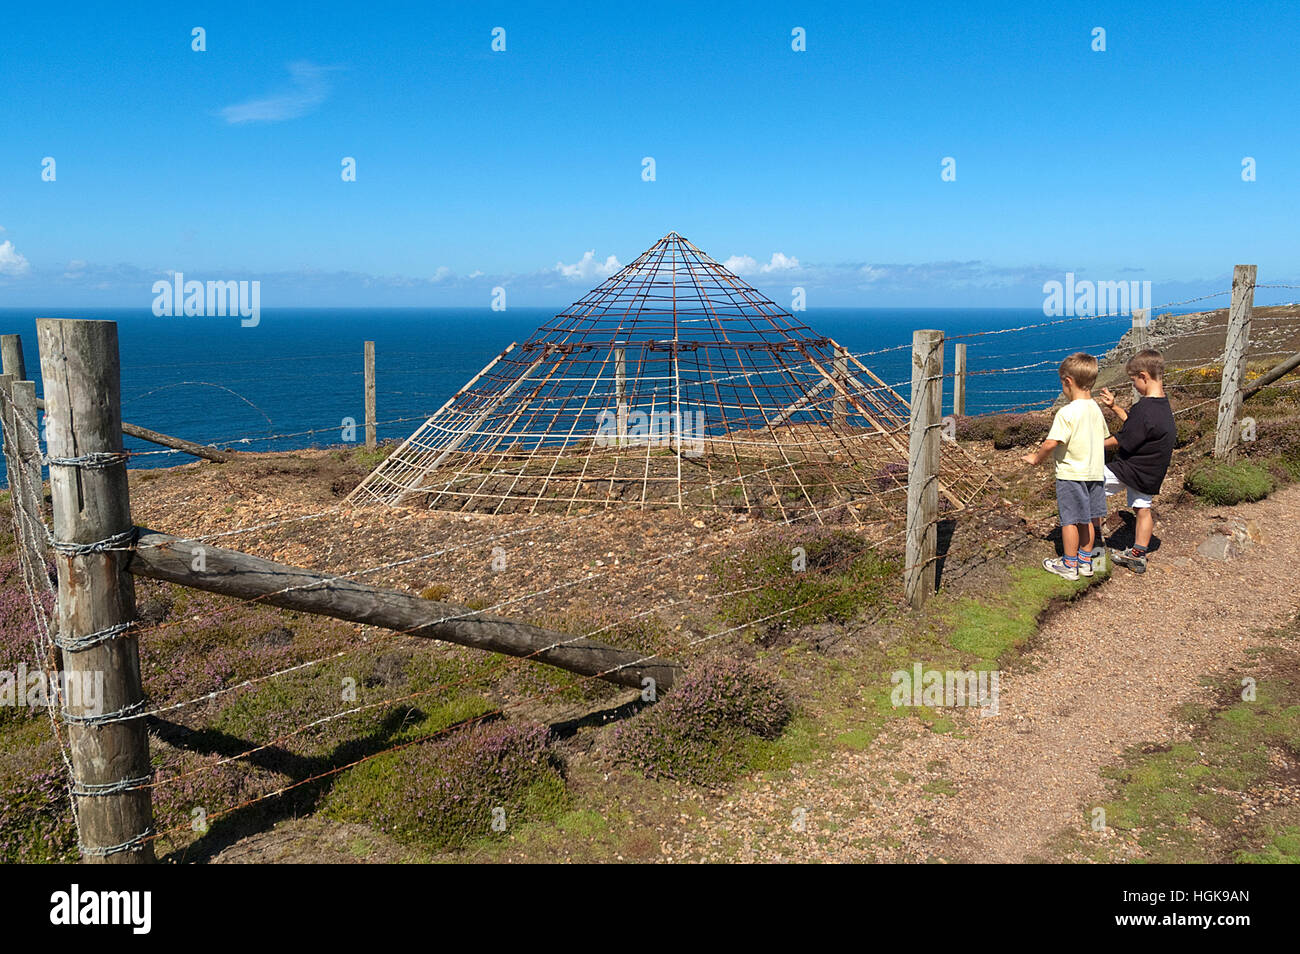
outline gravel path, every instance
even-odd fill
[[[934,734],[912,719],[897,719],[866,749],[795,767],[792,778],[721,799],[703,819],[663,844],[664,860],[912,861],[931,860],[1016,862],[1044,856],[1050,840],[1067,827],[1087,825],[1086,805],[1105,791],[1101,768],[1116,762],[1127,747],[1184,737],[1186,730],[1174,713],[1181,703],[1214,701],[1200,677],[1228,669],[1261,630],[1291,620],[1300,608],[1294,573],[1300,542],[1288,529],[1300,523],[1300,486],[1292,485],[1259,503],[1216,511],[1188,508],[1173,512],[1157,527],[1161,545],[1144,577],[1119,568],[1113,578],[1049,618],[1023,662],[1002,677],[999,715],[983,719],[960,709],[956,733]],[[1262,541],[1228,563],[1209,560],[1195,550],[1215,525],[1251,520],[1263,531]],[[1140,622],[1142,607],[1149,608],[1150,621]]]

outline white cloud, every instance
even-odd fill
[[[611,254],[603,263],[595,259],[594,249],[585,252],[581,260],[574,264],[568,265],[557,262],[555,269],[562,276],[571,280],[580,280],[609,277],[623,267],[615,255]]]
[[[769,263],[761,264],[750,256],[732,256],[723,263],[724,267],[735,274],[740,275],[766,274],[774,272],[797,269],[799,265],[798,259],[780,252],[773,252]]]
[[[330,86],[325,77],[330,68],[318,66],[306,61],[298,61],[287,65],[293,88],[287,91],[268,95],[225,107],[220,111],[227,124],[240,124],[254,122],[274,122],[301,117],[311,112],[324,102],[330,91]]]
[[[30,269],[30,264],[24,256],[17,252],[12,242],[7,240],[0,244],[0,275],[18,277],[27,273]]]
[[[756,260],[749,256],[735,256],[733,255],[723,262],[723,267],[734,274],[741,275],[754,274],[758,269],[758,264]]]

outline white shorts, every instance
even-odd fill
[[[1143,494],[1124,484],[1116,477],[1109,467],[1104,466],[1103,473],[1104,492],[1108,495],[1126,491],[1127,495],[1127,506],[1136,509],[1148,509],[1152,507],[1152,496]]]

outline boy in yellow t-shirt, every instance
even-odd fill
[[[1070,580],[1093,575],[1093,556],[1102,552],[1101,541],[1096,539],[1092,522],[1106,516],[1106,499],[1103,480],[1104,446],[1108,431],[1101,409],[1092,398],[1091,389],[1098,375],[1098,359],[1086,353],[1075,353],[1064,360],[1058,369],[1063,391],[1069,400],[1056,414],[1048,435],[1038,449],[1022,458],[1027,464],[1038,465],[1051,455],[1056,461],[1056,491],[1061,525],[1063,557],[1044,561],[1044,569]]]

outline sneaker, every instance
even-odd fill
[[[1130,547],[1122,551],[1110,551],[1111,559],[1117,564],[1125,567],[1137,573],[1145,573],[1147,566],[1146,554],[1136,555]]]
[[[1080,558],[1077,565],[1078,576],[1083,577],[1090,577],[1094,575],[1094,559],[1085,560]]]
[[[1079,577],[1079,572],[1077,566],[1068,566],[1062,556],[1057,558],[1044,560],[1043,566],[1048,571],[1068,580],[1077,580]]]

